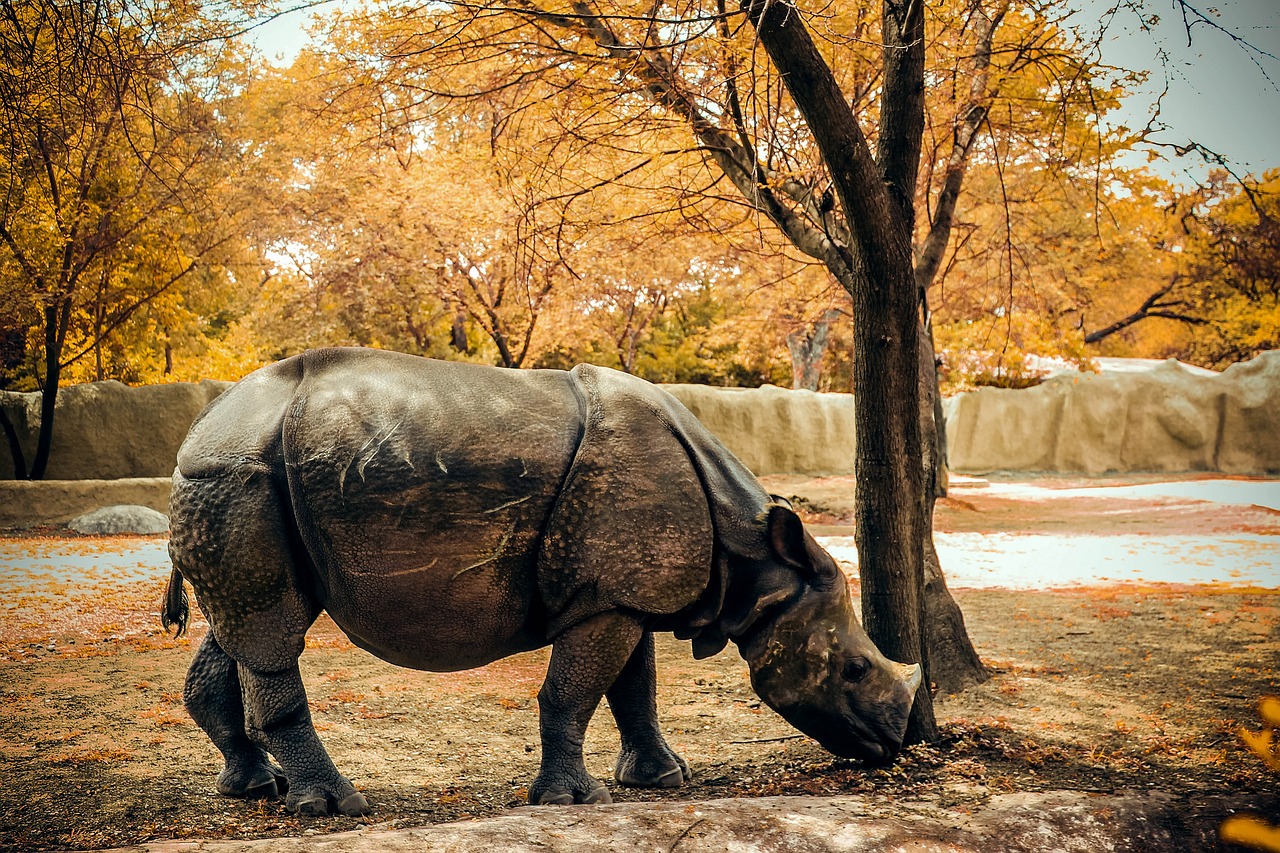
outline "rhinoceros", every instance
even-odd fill
[[[533,804],[608,803],[611,795],[583,766],[583,734],[601,698],[606,697],[621,736],[614,780],[627,786],[676,786],[691,779],[688,764],[664,740],[656,715],[654,631],[691,640],[695,658],[716,654],[732,640],[748,663],[753,688],[769,706],[836,755],[887,763],[897,755],[921,670],[885,659],[854,618],[845,577],[789,508],[770,497],[748,470],[675,397],[636,377],[587,364],[569,370],[511,370],[354,348],[313,350],[257,370],[216,399],[196,420],[179,451],[171,496],[171,575],[160,618],[184,631],[189,610],[182,579],[189,580],[210,625],[186,676],[185,707],[226,759],[216,787],[230,797],[286,797],[286,807],[303,814],[366,814],[370,804],[336,768],[313,727],[298,665],[308,627],[325,610],[355,644],[396,665],[441,672],[466,669],[550,644],[548,675],[539,693],[541,766],[528,794]]]

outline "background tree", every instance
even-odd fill
[[[38,363],[6,364],[6,383],[21,389],[24,376],[33,378],[42,392],[40,433],[29,470],[14,439],[9,442],[17,470],[37,479],[44,475],[51,445],[57,394],[64,370],[91,359],[95,376],[104,377],[104,345],[132,325],[169,327],[171,319],[155,319],[173,306],[165,301],[178,287],[231,262],[235,232],[225,209],[214,209],[209,194],[224,176],[215,113],[196,82],[205,70],[190,50],[180,62],[174,44],[191,37],[201,23],[195,9],[141,6],[100,0],[70,4],[46,2],[0,5],[0,121],[7,144],[1,152],[7,181],[0,213],[0,275],[15,308],[6,319],[8,333],[39,337]]]
[[[826,62],[805,29],[798,9],[776,3],[776,14],[790,16],[790,28],[761,6],[743,5],[778,77],[763,76],[751,104],[760,104],[766,117],[789,113],[791,133],[814,140],[808,145],[785,146],[781,122],[759,120],[760,112],[745,112],[735,70],[752,58],[753,38],[732,28],[725,9],[690,10],[679,17],[661,17],[668,10],[650,6],[647,12],[579,4],[561,10],[520,2],[514,15],[540,24],[519,33],[529,65],[557,56],[556,74],[570,67],[589,78],[595,67],[608,67],[610,85],[616,89],[621,74],[623,115],[610,122],[635,129],[651,115],[653,102],[663,107],[666,126],[652,128],[659,135],[675,120],[692,133],[700,150],[740,194],[735,201],[768,218],[800,250],[822,261],[854,298],[855,348],[854,386],[860,400],[858,423],[859,548],[864,584],[864,623],[886,653],[906,661],[924,660],[921,631],[922,543],[926,536],[919,428],[917,297],[911,253],[914,196],[923,124],[923,15],[886,5],[878,157],[873,154]],[[456,22],[427,21],[422,42],[450,32],[444,51],[496,49],[493,40],[473,43],[457,38]],[[922,695],[915,717],[917,738],[933,736],[931,701]],[[724,111],[707,110],[705,102],[709,85],[723,86]],[[493,19],[479,20],[471,9],[459,13],[486,38],[494,29]],[[816,188],[821,174],[835,193]],[[780,79],[795,102],[786,105]],[[529,43],[546,47],[545,54],[528,49]],[[417,44],[408,54],[430,49]],[[709,32],[719,39],[696,39]]]

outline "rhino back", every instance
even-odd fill
[[[310,352],[281,433],[295,518],[315,568],[324,606],[356,643],[397,664],[437,670],[467,668],[546,641],[534,569],[538,543],[562,481],[574,455],[583,428],[578,399],[561,371],[514,371],[365,350],[330,350]]]
[[[219,475],[246,464],[264,467],[283,476],[280,448],[281,430],[285,415],[302,376],[302,358],[294,357],[263,368],[249,375],[211,402],[195,420],[178,452],[176,470],[188,479],[200,479]]]

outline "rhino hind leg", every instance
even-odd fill
[[[269,792],[254,755],[246,750],[244,743],[259,744],[278,761],[287,782],[286,807],[303,815],[318,816],[336,812],[357,817],[370,811],[367,801],[336,769],[314,729],[297,661],[304,648],[305,634],[319,612],[319,605],[299,588],[290,515],[283,509],[288,499],[276,487],[265,466],[244,462],[223,473],[191,480],[176,475],[171,499],[171,553],[175,566],[190,580],[216,640],[196,657],[194,715],[220,750],[229,745],[228,765],[220,777],[219,789],[239,790],[245,785]],[[238,682],[246,742],[235,735],[237,721],[229,693]]]
[[[285,805],[291,810],[305,816],[323,816],[334,812],[354,817],[368,814],[371,810],[364,796],[357,791],[349,780],[338,772],[319,739],[312,722],[297,662],[277,672],[256,672],[241,665],[239,671],[249,715],[250,728],[255,738],[261,740],[285,770],[290,783]]]
[[[639,617],[617,612],[605,612],[568,629],[554,640],[547,677],[538,695],[542,752],[540,772],[528,791],[530,804],[606,804],[611,802],[607,787],[587,772],[583,759],[583,743],[588,724],[601,699],[623,670],[644,633]]]
[[[184,690],[184,702],[191,717],[209,737],[224,757],[225,765],[217,780],[217,791],[225,796],[245,798],[274,798],[285,793],[288,787],[283,771],[274,766],[261,746],[252,742],[247,733],[241,690],[234,660],[224,652],[211,632],[206,635],[190,666]]]
[[[656,702],[656,671],[653,633],[646,632],[606,696],[620,733],[621,747],[615,770],[615,780],[623,786],[661,788],[679,786],[691,780],[691,771],[686,761],[672,750],[661,733],[658,722]]]

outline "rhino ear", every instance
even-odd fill
[[[772,504],[767,508],[766,523],[767,539],[771,552],[779,561],[797,568],[811,571],[812,567],[805,541],[803,525],[797,514],[787,506]]]
[[[834,561],[804,530],[801,520],[788,506],[770,505],[766,515],[766,537],[771,553],[778,561],[795,569],[815,583],[821,586],[834,582],[842,576]]]

